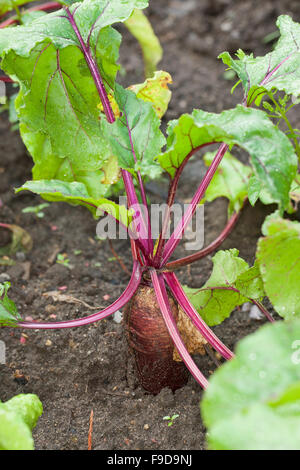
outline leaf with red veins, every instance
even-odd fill
[[[258,184],[261,190],[267,191],[272,201],[277,203],[283,207],[288,207],[290,199],[289,194],[291,184],[296,174],[297,166],[297,157],[287,136],[274,125],[264,112],[256,109],[247,108],[238,104],[235,108],[226,110],[221,113],[210,113],[200,110],[194,110],[192,114],[184,114],[177,120],[170,122],[168,129],[167,147],[165,152],[158,157],[160,165],[174,178],[176,172],[194,152],[201,147],[216,142],[223,142],[230,146],[237,145],[247,151],[250,156],[250,161],[253,168],[253,175],[249,184],[248,195],[252,195]]]
[[[84,50],[88,50],[89,57],[108,91],[114,88],[116,75],[119,67],[117,63],[121,38],[120,34],[110,26],[114,23],[127,20],[134,8],[144,8],[148,2],[141,0],[127,0],[120,5],[119,0],[87,0],[83,3],[71,6],[68,11],[63,9],[40,18],[29,25],[16,28],[7,28],[0,31],[0,54],[2,58],[2,69],[20,85],[20,92],[16,101],[16,109],[20,123],[21,133],[27,147],[33,158],[35,165],[33,173],[35,179],[58,179],[62,181],[84,183],[91,197],[98,198],[107,194],[110,184],[101,184],[104,178],[103,167],[110,159],[112,155],[106,139],[101,132],[101,120],[103,116],[97,106],[99,102],[99,92]],[[76,24],[83,42],[81,43],[73,25]]]
[[[246,95],[248,106],[256,99],[258,105],[265,93],[275,88],[288,94],[298,96],[300,87],[300,24],[295,22],[287,15],[281,15],[277,21],[277,25],[280,31],[280,37],[273,51],[264,56],[259,56],[255,58],[253,54],[247,55],[241,49],[236,53],[237,59],[232,58],[228,52],[224,52],[219,56],[227,66],[234,70],[241,81]]]
[[[162,148],[165,143],[165,139],[160,130],[160,121],[150,102],[146,102],[136,96],[132,91],[123,89],[120,85],[117,85],[115,97],[122,116],[112,124],[102,121],[103,130],[110,143],[112,153],[117,154],[120,167],[133,173],[139,170],[142,176],[154,178],[160,175],[161,169],[156,159]]]

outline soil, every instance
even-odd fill
[[[147,449],[153,450],[172,449],[205,449],[205,430],[201,420],[199,407],[202,391],[191,376],[187,385],[173,393],[166,387],[156,396],[151,395],[138,386],[136,373],[125,342],[122,323],[116,323],[113,317],[90,326],[69,330],[40,331],[0,330],[0,339],[6,343],[6,365],[0,365],[0,399],[4,401],[19,393],[36,393],[43,403],[44,412],[34,431],[36,449],[87,449],[87,442],[90,411],[94,410],[93,448],[114,450]],[[56,302],[44,293],[64,289],[62,293],[72,296],[94,307],[106,306],[118,297],[128,282],[128,276],[115,260],[107,241],[95,241],[96,223],[85,209],[54,203],[45,209],[45,217],[41,219],[32,214],[21,213],[23,208],[41,203],[39,199],[29,194],[15,196],[13,189],[30,178],[31,162],[17,133],[11,132],[6,115],[0,116],[0,221],[23,226],[33,238],[33,249],[29,254],[17,253],[14,266],[0,266],[0,280],[12,280],[11,295],[23,316],[41,320],[70,319],[96,311],[78,303]],[[230,94],[233,82],[224,79],[224,67],[215,57],[224,50],[235,51],[239,48],[259,54],[267,52],[272,44],[264,44],[264,37],[275,30],[275,20],[279,14],[292,14],[295,20],[300,21],[300,5],[298,1],[288,0],[261,1],[257,0],[167,0],[163,2],[152,0],[148,14],[164,48],[164,58],[159,67],[170,72],[173,78],[173,98],[163,124],[184,112],[190,112],[195,107],[215,112],[234,106],[241,99],[241,91]],[[224,250],[235,246],[249,263],[253,262],[256,244],[264,217],[274,209],[257,204],[255,208],[246,206],[235,230],[222,246]],[[242,338],[257,329],[265,321],[251,320],[247,309],[236,311],[221,325],[213,329],[231,349]],[[127,75],[123,80],[132,83],[143,80],[143,66],[138,46],[124,30],[125,36],[121,52]],[[219,200],[205,206],[205,245],[213,240],[226,223],[226,201]],[[211,256],[178,272],[182,282],[194,287],[200,287],[208,277],[212,268]],[[197,158],[187,166],[178,194],[178,201],[187,201],[203,172],[201,159]],[[167,190],[167,182],[149,183],[148,188],[155,202],[160,202]],[[130,270],[130,249],[128,241],[114,241],[114,247]],[[208,356],[201,356],[194,358],[207,378],[216,368],[215,362]],[[73,269],[55,263],[57,253],[66,253]],[[169,428],[163,417],[175,413],[180,415]],[[8,234],[1,229],[0,246],[7,242]],[[184,247],[180,245],[175,256],[184,255]]]

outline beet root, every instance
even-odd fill
[[[127,340],[131,351],[135,359],[139,380],[144,389],[154,394],[158,394],[164,387],[169,387],[174,391],[186,384],[189,375],[186,366],[181,362],[177,362],[173,361],[174,344],[165,325],[153,288],[149,286],[141,285],[125,309],[124,316],[125,328]],[[178,315],[178,308],[173,298],[169,296],[169,300],[173,314],[176,320]]]

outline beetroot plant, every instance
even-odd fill
[[[269,245],[251,268],[239,255],[237,250],[219,251],[213,259],[214,265],[211,276],[200,290],[182,287],[175,273],[176,269],[194,262],[215,251],[232,230],[247,199],[254,204],[259,197],[264,203],[277,203],[278,211],[265,225],[266,238],[272,238],[282,223],[287,231],[299,229],[290,226],[291,222],[282,218],[285,210],[292,211],[291,192],[298,194],[297,171],[299,152],[298,131],[292,128],[287,117],[288,108],[294,105],[299,92],[300,26],[286,15],[278,19],[281,37],[274,51],[265,57],[255,59],[239,51],[237,59],[232,59],[227,52],[222,55],[223,61],[236,72],[246,92],[242,104],[218,114],[196,109],[190,114],[185,114],[168,123],[166,139],[159,127],[169,99],[168,83],[171,77],[165,72],[157,72],[144,83],[124,89],[116,80],[119,67],[117,63],[121,36],[111,25],[128,20],[134,12],[147,7],[147,0],[85,0],[44,15],[25,25],[0,30],[1,69],[21,87],[15,103],[22,138],[34,161],[33,178],[16,191],[30,190],[48,201],[62,201],[86,207],[96,218],[103,215],[117,222],[130,236],[133,266],[130,281],[122,294],[112,305],[97,313],[74,320],[48,323],[20,321],[12,311],[9,321],[1,317],[2,324],[24,328],[41,329],[79,327],[105,318],[125,307],[125,332],[131,351],[135,357],[140,382],[146,390],[157,394],[165,385],[174,390],[186,383],[188,370],[202,387],[206,388],[208,382],[191,357],[191,353],[198,351],[207,343],[225,359],[233,359],[233,354],[209,328],[223,321],[239,305],[251,300],[273,321],[261,302],[269,289],[268,277],[270,273],[265,256],[270,256]],[[229,198],[228,222],[218,238],[206,248],[180,259],[170,260],[201,202],[210,201],[222,196]],[[205,154],[204,159],[207,169],[182,217],[168,237],[172,209],[179,180],[186,165],[198,151],[219,143],[217,152]],[[163,172],[168,175],[170,182],[163,223],[158,237],[154,236],[144,178],[158,178]],[[127,208],[109,199],[112,184],[121,179],[127,198]],[[229,152],[236,144],[250,156],[250,166],[242,164]],[[288,135],[272,120],[281,117],[288,128]],[[190,337],[197,338],[198,348],[194,349]],[[249,106],[265,103],[262,110]],[[284,259],[279,265],[284,272],[286,265]]]

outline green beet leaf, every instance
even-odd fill
[[[196,110],[190,115],[182,115],[178,120],[170,122],[168,130],[167,150],[158,157],[159,163],[173,178],[178,169],[189,155],[198,147],[215,142],[224,142],[231,146],[238,145],[250,154],[250,160],[254,171],[248,193],[253,193],[253,184],[258,198],[257,185],[260,189],[266,189],[270,195],[273,202],[277,202],[281,207],[287,207],[289,203],[289,190],[297,169],[297,157],[289,140],[270,120],[263,111],[246,108],[239,104],[236,108],[217,114]],[[254,197],[251,202],[256,202]]]
[[[239,342],[236,351],[236,357],[218,369],[210,379],[208,387],[201,405],[201,409],[204,422],[208,430],[208,444],[210,449],[221,450],[300,450],[300,430],[299,426],[300,414],[300,364],[299,348],[300,326],[299,319],[292,322],[271,324],[263,326],[260,330]]]
[[[266,90],[270,91],[274,89],[282,91],[289,95],[293,95],[298,96],[300,88],[300,24],[295,22],[288,15],[281,15],[277,21],[277,25],[280,31],[280,37],[274,50],[265,56],[254,58],[253,54],[247,55],[240,49],[237,53],[237,59],[232,58],[228,52],[223,53],[219,56],[227,66],[235,71],[242,83],[247,97],[248,104],[251,104],[254,100],[258,99],[257,103],[258,105]]]
[[[90,197],[86,188],[82,183],[72,182],[74,183],[69,183],[57,180],[42,180],[38,181],[29,181],[15,191],[18,192],[27,190],[40,195],[45,199],[49,201],[62,201],[70,204],[83,206],[90,210],[95,218],[101,216],[104,212],[108,213],[127,227],[129,226],[132,219],[132,211],[128,211],[125,206],[121,206],[105,198],[95,199]]]
[[[55,180],[64,181],[68,183],[77,182],[83,184],[86,188],[90,197],[98,199],[104,196],[109,196],[111,185],[117,182],[119,178],[119,168],[115,161],[115,157],[109,152],[109,156],[105,163],[99,163],[100,167],[98,169],[92,165],[88,169],[82,159],[78,159],[78,166],[73,165],[69,158],[61,158],[55,155],[52,151],[50,142],[47,136],[42,133],[33,133],[21,122],[20,129],[23,141],[34,157],[35,165],[32,171],[34,180]],[[105,141],[105,148],[108,149],[108,143]]]
[[[37,396],[32,394],[21,394],[16,396],[4,403],[0,403],[0,450],[34,450],[34,444],[32,436],[32,431],[43,411],[42,404]]]
[[[32,0],[1,0],[0,7],[0,16],[12,10],[16,7],[19,7],[29,3]]]
[[[162,48],[158,39],[154,32],[152,27],[149,21],[142,11],[138,10],[134,10],[134,11],[129,19],[125,21],[125,25],[131,33],[138,41],[142,49],[144,59],[145,69],[145,76],[150,79],[156,70],[157,63],[158,64],[162,58],[163,53]]]
[[[219,197],[226,197],[229,201],[228,214],[229,218],[234,212],[239,212],[243,205],[244,201],[247,196],[248,192],[249,178],[252,173],[251,169],[237,160],[234,156],[227,152],[224,156],[211,182],[206,191],[205,196],[202,202],[210,202]],[[210,152],[204,155],[204,163],[208,166],[212,163],[215,153]]]
[[[255,262],[254,266],[250,268],[246,271],[238,276],[233,286],[240,291],[241,295],[250,299],[261,300],[265,295],[265,291],[258,264],[259,263]]]
[[[236,307],[252,299],[260,300],[264,296],[264,292],[259,272],[256,266],[250,268],[246,262],[238,256],[238,250],[234,249],[223,251],[219,251],[213,258],[213,270],[211,276],[201,289],[185,287],[185,291],[189,299],[206,323],[211,326],[217,325],[230,315]]]
[[[171,98],[171,92],[167,86],[172,83],[172,78],[168,72],[160,71],[156,71],[152,78],[148,78],[144,83],[130,86],[129,89],[135,93],[137,97],[143,100],[152,104],[159,118],[162,118],[168,108],[169,103]]]
[[[0,53],[2,57],[2,69],[20,84],[20,92],[16,102],[16,108],[20,124],[21,135],[35,162],[33,171],[34,179],[57,179],[70,182],[75,181],[85,184],[91,197],[99,198],[107,192],[107,185],[100,183],[104,177],[103,167],[112,157],[109,146],[101,131],[101,119],[104,119],[98,107],[99,97],[95,84],[76,35],[63,10],[38,18],[30,25],[0,30]],[[82,4],[70,7],[71,12],[76,10],[74,17],[85,44],[90,47],[93,59],[98,66],[108,92],[114,88],[116,74],[119,67],[117,63],[121,35],[109,25],[116,22],[125,21],[131,14],[134,8],[145,8],[148,2],[140,0],[123,1],[111,0],[108,5],[105,0],[87,0]]]
[[[259,240],[257,248],[257,258],[261,275],[266,293],[273,305],[276,311],[285,319],[291,319],[296,316],[300,316],[300,293],[299,289],[300,275],[300,223],[283,219],[277,214],[267,217],[263,229],[264,237]]]
[[[155,178],[161,174],[161,168],[155,158],[161,151],[161,149],[165,142],[164,137],[160,130],[160,121],[151,103],[138,98],[132,91],[124,89],[117,84],[115,96],[121,115],[112,125],[106,121],[102,121],[103,132],[110,143],[111,147],[111,152],[118,157],[119,166],[134,173],[135,171],[139,170],[143,176],[147,176],[151,178]]]
[[[16,306],[14,302],[9,298],[7,293],[10,287],[10,282],[6,282],[0,285],[0,326],[11,326],[9,327],[17,326],[17,322],[21,320],[21,316],[19,314]]]
[[[34,21],[42,17],[43,16],[47,15],[47,13],[43,11],[33,11],[29,12],[24,12],[22,15],[22,24],[26,26],[31,24]]]

